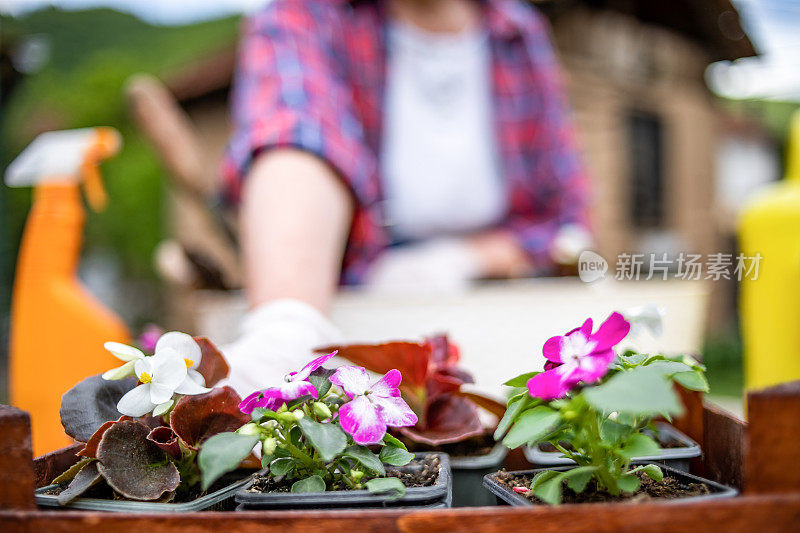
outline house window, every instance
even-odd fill
[[[663,163],[663,137],[661,120],[656,115],[637,111],[630,113],[628,120],[628,126],[630,138],[630,147],[631,205],[630,214],[634,226],[645,228],[654,228],[662,226],[664,210]]]

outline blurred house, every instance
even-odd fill
[[[711,62],[755,55],[755,49],[740,25],[739,16],[729,0],[655,2],[646,0],[558,0],[536,2],[552,22],[555,43],[561,60],[594,191],[592,217],[600,253],[613,265],[620,252],[708,253],[727,250],[735,214],[729,181],[755,180],[754,184],[773,178],[769,161],[775,157],[775,146],[756,125],[729,130],[732,123],[726,111],[716,103],[704,80],[705,69]],[[213,189],[215,162],[219,160],[229,129],[227,113],[227,94],[235,59],[234,50],[226,50],[173,75],[164,82],[187,113],[200,141],[203,172],[197,175],[198,190],[209,192]],[[759,176],[720,177],[718,168],[737,168],[745,154],[737,150],[737,141],[759,145],[749,153],[760,160],[750,166]],[[749,191],[747,183],[737,190]]]

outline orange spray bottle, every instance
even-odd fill
[[[79,187],[83,182],[88,204],[97,211],[105,206],[106,198],[98,167],[100,161],[117,153],[121,144],[120,134],[112,128],[89,128],[45,133],[36,138],[7,169],[5,179],[8,186],[34,186],[34,201],[28,217],[18,258],[12,300],[10,366],[10,388],[12,404],[31,413],[33,448],[37,455],[71,443],[60,424],[59,409],[62,394],[81,379],[106,370],[109,365],[109,354],[102,348],[105,341],[129,342],[130,334],[121,319],[103,306],[81,285],[76,275],[81,246],[85,215]]]

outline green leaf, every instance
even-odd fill
[[[262,453],[261,460],[262,468],[269,468],[269,464],[275,459],[275,456],[267,455],[263,455]]]
[[[536,488],[532,489],[535,496],[536,496],[547,503],[554,505],[561,503],[562,493],[562,488],[563,476],[557,473],[557,475],[538,484]]]
[[[290,428],[289,433],[289,439],[292,444],[298,447],[302,447],[303,443],[302,442],[302,438],[304,434],[299,425],[295,425]]]
[[[524,411],[510,430],[504,439],[503,444],[512,450],[526,443],[534,442],[550,433],[561,419],[560,413],[546,406],[541,405]]]
[[[403,466],[409,463],[413,459],[414,455],[403,449],[392,446],[384,446],[379,453],[379,459],[384,463],[396,466]]]
[[[386,478],[376,478],[369,481],[364,485],[370,493],[376,494],[395,493],[394,499],[398,499],[405,494],[406,489],[402,482],[397,477],[390,477]]]
[[[689,371],[685,372],[680,372],[673,375],[672,378],[683,387],[690,390],[708,392],[709,390],[709,385],[707,380],[703,374],[699,371]]]
[[[646,367],[640,367],[629,371],[620,372],[601,385],[585,388],[582,394],[590,405],[596,409],[606,413],[614,412],[650,416],[663,412],[677,414],[681,412],[681,405],[671,383],[657,370]]]
[[[296,481],[291,488],[291,492],[301,492],[305,493],[324,492],[326,491],[326,485],[322,477],[315,475]]]
[[[642,467],[642,472],[654,481],[659,482],[664,478],[663,472],[660,467],[654,464],[649,464]]]
[[[670,376],[678,372],[690,371],[691,367],[679,361],[662,360],[659,360],[643,365],[653,370],[657,370],[666,376]]]
[[[631,426],[609,419],[605,419],[601,422],[600,429],[600,436],[602,440],[608,443],[614,444],[620,441],[623,436],[630,434],[632,430]]]
[[[384,443],[389,446],[393,446],[397,448],[408,451],[406,445],[401,441],[390,434],[386,433],[383,438]]]
[[[277,413],[271,410],[264,408],[258,407],[252,410],[251,417],[252,421],[257,423],[265,421],[262,419],[271,419],[278,420]]]
[[[274,476],[281,476],[287,474],[295,465],[294,459],[290,458],[278,458],[273,461],[269,466],[270,473]]]
[[[379,457],[367,448],[363,446],[355,445],[345,449],[342,455],[354,459],[368,469],[379,474],[381,476],[385,476],[385,469]]]
[[[309,377],[308,380],[318,391],[319,398],[324,397],[329,391],[332,385],[329,379],[335,372],[335,370],[328,369],[320,367],[313,371]]]
[[[344,404],[344,400],[335,395],[331,395],[324,398],[323,402],[330,407],[340,406]]]
[[[514,401],[510,401],[508,406],[494,433],[494,438],[496,441],[502,438],[514,422],[518,415],[532,403],[532,399],[527,393],[523,396],[520,396],[518,400]]]
[[[558,475],[560,475],[558,471],[549,470],[545,470],[535,475],[531,483],[530,489],[532,490],[539,486],[540,484],[549,480]]]
[[[635,433],[627,439],[624,446],[619,450],[619,454],[626,459],[631,459],[639,457],[653,456],[660,452],[660,448],[656,441],[647,435],[640,433]]]
[[[299,407],[303,404],[310,401],[317,401],[314,397],[310,395],[305,395],[298,398],[287,403],[287,410],[292,411]]]
[[[577,493],[579,493],[583,491],[597,469],[595,466],[585,466],[571,469],[562,474],[562,477],[567,479],[567,483],[570,489]]]
[[[233,470],[249,455],[258,441],[258,437],[254,435],[243,435],[232,432],[227,432],[214,435],[206,440],[202,445],[199,452],[197,462],[202,474],[202,487],[204,491],[224,474]]]
[[[640,485],[640,481],[638,477],[634,475],[624,475],[617,479],[617,484],[618,488],[622,491],[631,493],[636,491]]]
[[[510,379],[503,384],[503,385],[511,387],[525,387],[530,379],[536,375],[542,373],[537,371],[538,372],[531,372],[525,373]]]
[[[298,423],[303,433],[312,445],[320,454],[324,461],[328,462],[332,460],[340,453],[344,450],[347,444],[347,438],[345,434],[338,425],[330,423],[322,423],[316,422],[307,417],[299,419]]]
[[[73,465],[68,469],[58,476],[52,480],[52,484],[60,484],[65,483],[70,481],[89,463],[97,459],[90,457],[82,457],[78,462]]]

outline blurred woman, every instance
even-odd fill
[[[362,284],[374,290],[452,290],[476,279],[548,274],[555,264],[564,234],[585,238],[585,184],[545,19],[534,7],[519,0],[274,0],[246,23],[232,99],[234,131],[223,167],[225,191],[230,201],[240,204],[241,238],[248,296],[253,309],[244,322],[240,339],[226,349],[232,368],[232,384],[244,393],[266,383],[266,376],[285,374],[307,355],[310,347],[335,340],[336,332],[324,315],[339,284]]]

